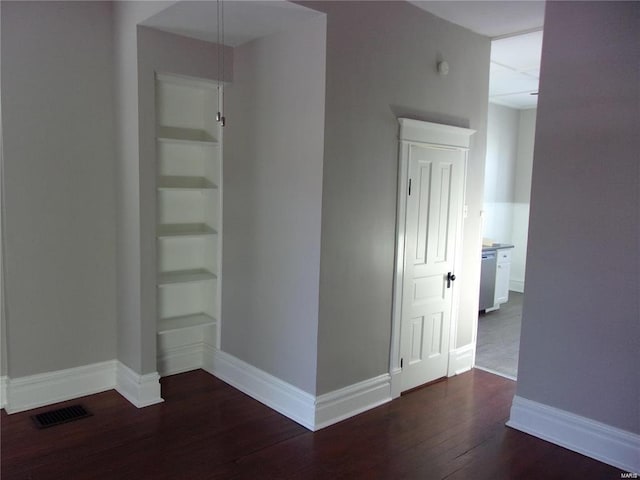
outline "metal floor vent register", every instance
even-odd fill
[[[92,413],[88,412],[82,405],[73,405],[71,406],[46,412],[31,417],[33,420],[37,428],[42,429],[92,416]]]

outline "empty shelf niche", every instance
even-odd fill
[[[215,119],[217,94],[215,84],[207,82],[180,76],[158,74],[156,85],[156,111],[158,126],[157,137],[163,141],[210,143],[217,143],[217,125]]]
[[[183,224],[191,225],[203,224],[208,225],[213,231],[218,223],[218,212],[219,196],[216,189],[164,189],[158,191],[157,199],[158,217],[158,221],[159,225]]]
[[[218,187],[220,180],[220,149],[207,145],[166,143],[159,140],[156,147],[158,175],[161,177],[201,177],[205,178],[214,185]]]
[[[210,281],[179,283],[168,284],[158,289],[158,309],[159,313],[158,328],[165,319],[195,315],[205,314],[212,318],[216,318],[217,306],[217,298],[214,286],[218,280],[214,279]]]
[[[218,266],[217,243],[218,239],[216,235],[207,235],[203,236],[188,236],[184,237],[178,236],[161,237],[157,243],[158,267],[158,272],[167,272],[182,271],[198,269],[205,269],[215,274],[218,270]]]
[[[217,344],[217,323],[211,316],[201,313],[187,316],[163,319],[158,321],[157,344],[158,359],[157,364],[158,371],[161,376],[170,375],[200,368],[204,365],[204,358]]]
[[[211,316],[203,312],[199,313],[175,317],[160,319],[158,323],[158,333],[163,333],[186,328],[208,325],[216,325],[216,320]]]

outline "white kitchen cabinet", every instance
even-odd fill
[[[510,273],[511,265],[511,249],[497,249],[497,259],[495,281],[495,286],[494,307],[498,307],[501,304],[508,302],[509,296]]]

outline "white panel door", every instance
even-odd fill
[[[409,185],[406,210],[404,275],[402,301],[401,338],[400,350],[402,361],[402,391],[407,390],[447,375],[454,281],[454,260],[459,221],[462,213],[465,160],[465,152],[415,144],[408,144],[403,147],[408,158],[408,177]]]

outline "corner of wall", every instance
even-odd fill
[[[205,363],[205,370],[237,389],[293,420],[308,429],[314,430],[314,421],[315,397],[308,393],[223,351],[215,349],[208,349],[204,356],[211,360]]]
[[[110,360],[102,362],[67,369],[43,373],[19,378],[0,377],[0,408],[5,408],[6,412],[10,414],[23,411],[114,389],[134,405],[139,408],[161,402],[159,377],[157,373],[139,375],[117,360]]]
[[[6,394],[8,381],[8,377],[6,376],[1,376],[0,379],[0,409],[5,408],[6,404],[6,398],[7,398]]]
[[[449,377],[461,374],[472,369],[475,361],[475,344],[471,343],[462,347],[457,348],[449,352],[449,365],[447,374]]]
[[[160,383],[159,382],[160,378],[157,372],[144,375],[138,374],[122,363],[118,361],[116,369],[116,383],[115,388],[124,398],[137,407],[140,408],[163,402],[164,401],[161,397]]]
[[[391,375],[384,374],[316,397],[315,408],[314,431],[324,428],[386,403],[392,400],[392,392]]]
[[[390,374],[385,374],[318,396],[314,396],[227,353],[216,349],[208,349],[204,356],[211,360],[203,367],[211,374],[312,431],[316,431],[388,402],[392,400],[392,383]]]

